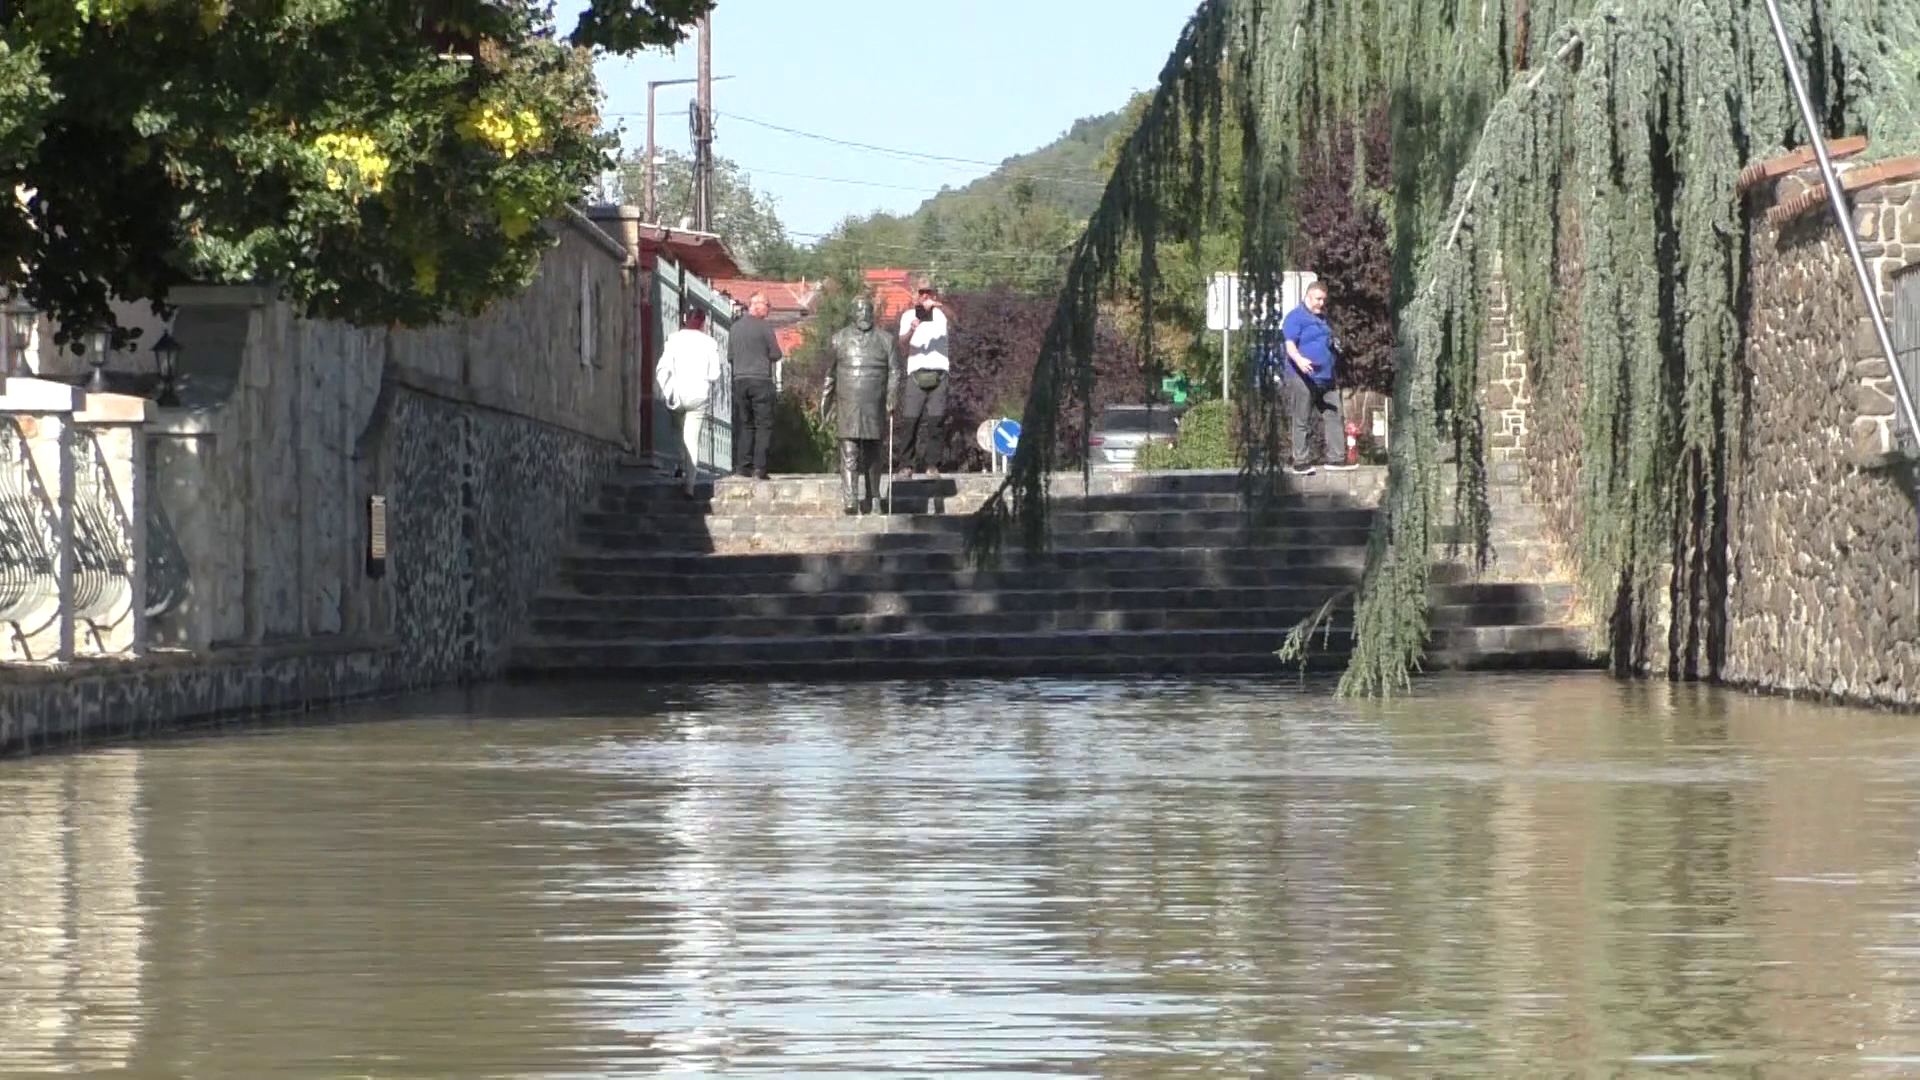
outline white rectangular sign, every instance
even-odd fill
[[[1206,297],[1207,329],[1215,332],[1223,330],[1240,331],[1243,327],[1244,303],[1241,293],[1239,274],[1217,271],[1209,281]],[[1283,315],[1302,302],[1306,286],[1318,279],[1313,271],[1285,271],[1282,276],[1280,309]]]
[[[1230,330],[1238,332],[1242,327],[1239,281],[1238,274],[1219,272],[1214,274],[1209,283],[1206,298],[1207,328],[1212,331]]]

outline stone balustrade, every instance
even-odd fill
[[[147,648],[145,426],[154,416],[154,405],[146,399],[112,394],[90,394],[62,382],[12,377],[0,392],[0,663],[60,663],[83,657],[135,657]]]

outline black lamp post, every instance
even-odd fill
[[[104,393],[107,389],[105,370],[112,344],[111,330],[103,325],[93,328],[87,332],[88,361],[93,369],[87,388],[90,393]]]
[[[16,292],[9,297],[4,307],[0,307],[0,352],[4,352],[4,367],[0,367],[0,377],[19,375],[29,370],[25,362],[32,339],[32,330],[36,314]]]
[[[173,407],[179,404],[174,385],[177,374],[177,365],[181,349],[177,341],[168,330],[162,334],[152,347],[162,388],[155,402],[162,407]]]

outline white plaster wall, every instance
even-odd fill
[[[196,290],[191,301],[245,309],[245,342],[233,393],[212,408],[164,411],[149,440],[157,497],[191,569],[192,600],[183,610],[156,622],[155,643],[193,646],[267,643],[386,630],[382,586],[365,574],[367,497],[381,489],[369,444],[382,439],[383,385],[402,387],[460,406],[531,420],[609,444],[623,443],[633,390],[634,308],[623,251],[587,224],[555,225],[559,241],[527,291],[480,316],[425,330],[397,331],[298,318],[288,305],[257,289]]]
[[[113,301],[110,305],[120,326],[139,330],[140,334],[131,349],[114,353],[107,366],[109,370],[143,374],[157,374],[151,347],[166,329],[166,322],[154,314],[148,302]],[[56,328],[51,320],[43,317],[36,323],[28,355],[29,368],[37,374],[52,377],[85,374],[92,370],[84,356],[75,354],[70,347],[54,345]]]

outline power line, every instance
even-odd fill
[[[933,189],[848,178],[823,176],[759,168],[736,162],[742,173],[748,175],[766,175],[894,190],[920,194],[935,195],[945,191],[952,195],[958,195],[963,193],[954,189]]]
[[[787,235],[815,240],[840,239],[860,248],[875,248],[910,252],[930,256],[1011,258],[1016,259],[1039,259],[1058,260],[1061,256],[1055,253],[1031,251],[1027,252],[1009,251],[981,251],[959,248],[924,248],[914,245],[892,244],[855,238],[839,233],[814,233],[790,230]]]
[[[855,141],[789,127],[735,113],[715,111],[718,115],[793,136],[811,139],[849,148],[930,163],[984,167],[998,170],[1006,167],[1006,163],[933,154]],[[1026,179],[1101,188],[1106,188],[1106,181],[1026,172],[1009,172],[1004,175],[1011,179]],[[603,116],[628,117],[645,114],[626,113],[604,113]]]
[[[978,192],[949,187],[931,188],[892,184],[847,177],[826,176],[761,168],[739,162],[733,162],[743,174],[749,177],[756,175],[766,175],[902,191],[949,199],[1004,199],[1005,195],[995,192]]]
[[[735,113],[721,113],[729,118],[787,134],[866,151],[934,162],[979,166],[996,169],[1005,168],[1006,162],[994,162],[933,154],[853,141],[784,126]],[[1034,173],[1009,173],[1015,177],[1105,188],[1106,182]]]

